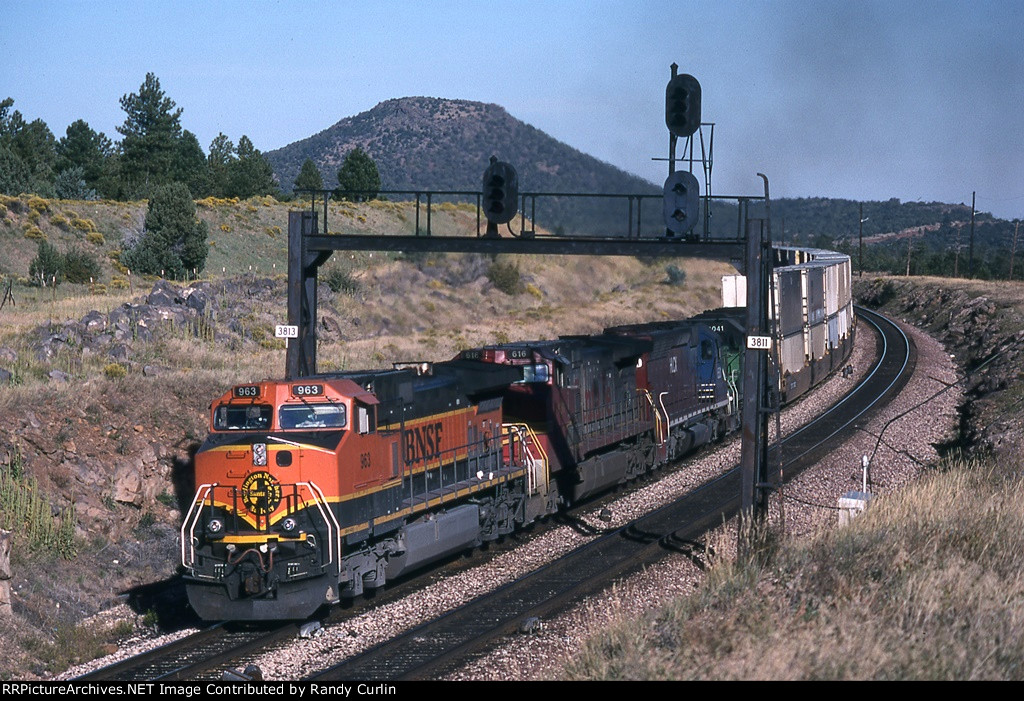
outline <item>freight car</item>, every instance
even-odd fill
[[[465,351],[449,362],[403,364],[387,370],[318,375],[295,381],[267,381],[235,386],[212,404],[210,433],[195,457],[196,494],[182,525],[181,552],[190,604],[203,619],[258,620],[304,618],[320,607],[363,592],[448,555],[471,548],[658,467],[737,428],[744,331],[736,309],[723,308],[691,320],[619,326],[598,335],[496,345]],[[830,305],[824,292],[819,305],[817,287],[849,280],[849,262],[820,255],[777,268],[776,289],[801,283],[801,301],[774,305],[783,335],[780,389],[790,401],[822,376],[828,354],[847,352],[851,334],[830,336],[830,318],[839,319],[839,303]],[[799,331],[787,325],[796,308],[803,316]],[[847,271],[829,276],[828,268],[845,265]]]

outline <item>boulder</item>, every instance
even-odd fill
[[[142,482],[143,472],[141,460],[137,459],[121,461],[115,472],[114,483],[114,499],[119,502],[140,507],[143,502]]]
[[[66,383],[70,381],[70,375],[62,371],[58,370],[54,370],[50,372],[49,371],[48,376],[52,381],[60,383]]]
[[[178,291],[165,280],[160,280],[154,286],[147,298],[147,304],[159,307],[170,307],[183,304],[185,300]]]

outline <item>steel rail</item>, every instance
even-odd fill
[[[707,482],[680,498],[621,528],[600,537],[510,583],[311,677],[317,680],[360,679],[373,680],[430,678],[455,666],[502,635],[520,628],[527,619],[539,618],[577,602],[584,595],[600,590],[617,578],[663,556],[680,541],[693,541],[739,511],[739,469],[734,469]],[[883,353],[868,375],[843,399],[810,424],[787,436],[789,444],[797,445],[797,433],[806,438],[812,431],[808,426],[815,424],[827,434],[810,447],[799,446],[797,455],[787,457],[784,466],[787,481],[809,467],[814,450],[828,444],[837,434],[893,396],[913,370],[914,346],[896,324],[872,312],[858,310],[880,333],[876,346]],[[839,429],[828,425],[838,419]]]

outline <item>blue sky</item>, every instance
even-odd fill
[[[206,147],[220,131],[235,141],[244,133],[263,151],[287,145],[390,98],[417,95],[490,101],[571,146],[660,184],[664,178],[668,142],[664,119],[664,90],[672,61],[702,81],[704,120],[716,122],[713,188],[720,194],[759,193],[758,171],[770,175],[773,195],[966,202],[976,189],[979,209],[1009,218],[1024,216],[1024,2],[803,1],[545,2],[245,2],[137,0],[133,2],[6,0],[0,14],[0,98],[10,96],[26,119],[42,118],[59,138],[76,118],[113,138],[124,117],[118,98],[139,89],[147,72],[155,72],[168,96],[183,108],[182,123]]]

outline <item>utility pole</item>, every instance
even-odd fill
[[[954,273],[953,278],[959,278],[958,268],[960,251],[960,241],[961,227],[957,225],[956,232],[955,252],[954,269]]]
[[[863,201],[859,205],[859,252],[858,275],[861,278],[863,274],[863,224],[866,220],[863,215]]]
[[[906,276],[909,277],[910,273],[911,261],[912,239],[912,235],[908,235],[908,249],[906,271]]]
[[[1018,238],[1018,233],[1020,221],[1018,219],[1015,223],[1015,228],[1011,251],[1009,274],[1008,279],[1013,280],[1013,271],[1015,258],[1015,254]]]
[[[976,192],[972,192],[972,210],[970,224],[969,264],[969,270],[968,277],[973,279],[974,273],[974,244],[975,212]]]

